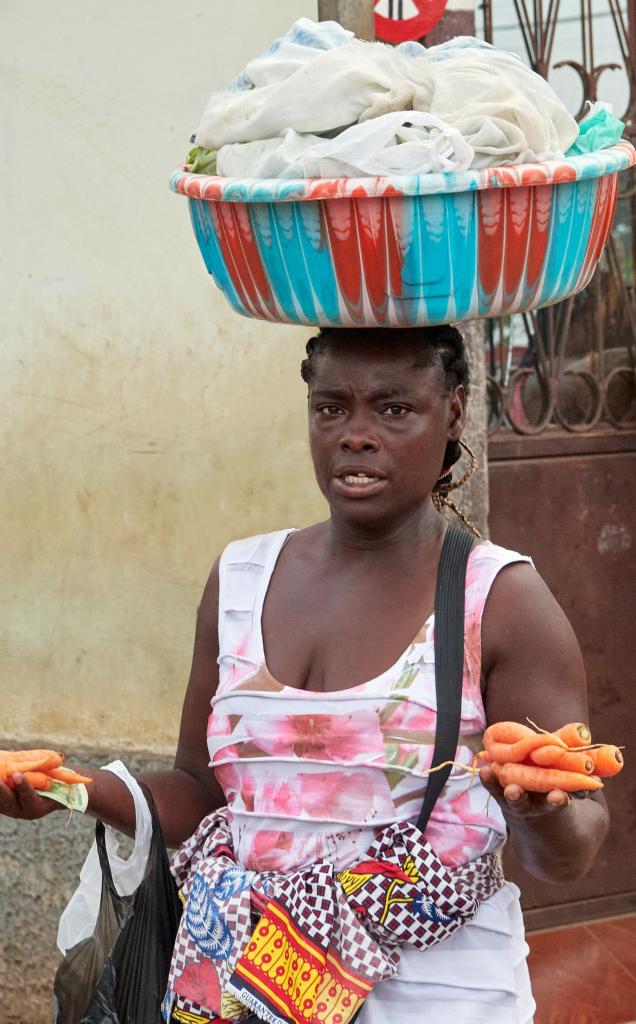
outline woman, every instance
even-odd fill
[[[392,822],[418,819],[435,732],[433,610],[437,570],[447,523],[437,512],[464,426],[468,373],[461,336],[451,327],[398,330],[324,330],[308,344],[302,375],[308,386],[310,445],[317,481],[331,511],[327,522],[234,542],[214,565],[199,607],[192,670],[184,703],[175,769],[143,776],[154,795],[168,846],[181,844],[215,808],[230,805],[231,837],[237,860],[250,870],[288,872],[325,860],[341,871],[361,860],[377,832]],[[547,729],[587,719],[584,671],[578,646],[565,616],[527,558],[488,543],[474,544],[467,572],[462,717],[457,761],[470,766],[487,723],[531,718]],[[517,889],[507,883],[482,904],[476,916],[444,941],[425,950],[404,946],[396,977],[379,983],[364,1004],[360,1024],[415,1021],[528,1022],[533,1014]],[[476,777],[455,769],[438,800],[424,835],[445,865],[454,870],[501,847],[508,832],[519,861],[536,876],[554,882],[580,877],[587,872],[607,831],[608,817],[603,797],[575,800],[559,790],[540,797],[509,785],[503,792],[487,767]],[[93,772],[89,812],[131,834],[135,814],[126,789],[109,773]],[[57,808],[15,775],[15,793],[1,786],[0,810],[15,817],[37,818]]]

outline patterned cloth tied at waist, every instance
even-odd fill
[[[165,1021],[192,1023],[199,1021],[239,1022],[251,1017],[274,1024],[346,1024],[354,1019],[367,996],[380,981],[396,974],[402,944],[409,943],[422,950],[444,939],[475,916],[481,901],[496,893],[504,881],[497,853],[489,853],[458,868],[445,867],[415,826],[407,822],[388,825],[377,836],[362,861],[338,873],[325,861],[288,874],[248,871],[235,861],[227,812],[225,808],[206,817],[173,858],[172,867],[185,905],[173,955],[163,1013]]]

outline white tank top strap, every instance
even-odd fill
[[[486,541],[475,546],[470,554],[467,569],[465,595],[465,634],[464,659],[463,698],[472,702],[480,718],[486,723],[481,692],[481,627],[484,608],[493,583],[500,571],[508,565],[520,562],[531,562],[531,558]]]
[[[497,576],[502,569],[509,565],[521,562],[532,564],[532,559],[513,550],[502,547],[489,541],[485,541],[475,546],[470,556],[467,575],[466,592],[466,616],[481,621],[485,604],[492,585]]]
[[[231,668],[256,670],[262,660],[260,617],[269,582],[278,556],[287,538],[294,530],[288,529],[241,539],[231,543],[224,549],[219,562],[219,604],[218,627],[219,649],[219,691],[223,690],[229,677],[236,678]]]

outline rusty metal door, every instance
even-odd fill
[[[488,353],[490,434],[489,444],[490,528],[493,541],[530,554],[575,628],[587,666],[592,735],[629,746],[629,731],[636,719],[636,677],[632,645],[636,619],[636,420],[635,188],[633,174],[624,174],[612,239],[588,290],[555,307],[490,324]],[[633,142],[636,134],[636,1],[604,0],[513,0],[484,0],[484,35],[496,45],[515,50],[552,83],[574,114],[583,115],[588,100],[611,99]],[[508,856],[508,874],[520,883],[528,926],[541,927],[623,912],[636,908],[636,772],[633,765],[606,787],[612,820],[610,835],[591,874],[581,881],[554,886],[532,879]]]
[[[636,556],[634,510],[636,502],[636,452],[633,435],[613,437],[598,432],[586,438],[551,438],[548,446],[532,439],[519,457],[517,448],[500,446],[490,466],[491,535],[498,543],[532,554],[536,565],[569,618],[581,643],[589,682],[590,720],[593,736],[626,745],[627,770],[610,781],[606,791],[611,814],[611,832],[590,875],[581,881],[553,886],[533,879],[508,857],[507,874],[520,884],[528,926],[543,927],[591,917],[606,916],[636,909],[636,875],[634,869],[636,845],[636,774],[633,770],[634,751],[630,749],[630,733],[636,720],[636,694],[633,639],[636,622]]]

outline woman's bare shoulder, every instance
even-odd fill
[[[482,670],[486,680],[487,716],[490,721],[508,717],[523,721],[527,715],[541,717],[541,725],[546,728],[558,727],[566,721],[585,720],[586,708],[586,690],[584,666],[579,644],[568,618],[542,577],[530,563],[514,562],[503,569],[494,580],[485,605],[482,623]],[[515,709],[524,709],[520,719]]]

